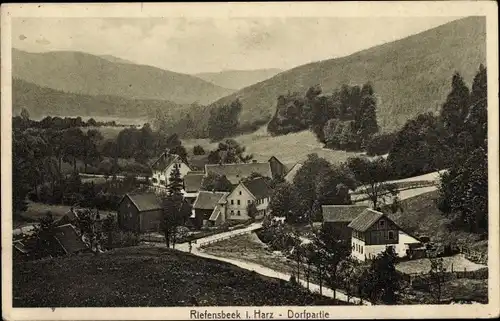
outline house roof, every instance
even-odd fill
[[[204,177],[204,173],[192,172],[190,172],[185,175],[183,179],[184,181],[184,190],[189,193],[190,192],[195,192],[199,191]]]
[[[362,205],[323,205],[322,208],[323,222],[350,222],[360,215],[364,210],[368,208],[368,206]]]
[[[227,192],[218,192],[200,191],[200,192],[193,205],[194,210],[195,209],[199,209],[212,210],[216,207],[220,200],[228,194]]]
[[[163,152],[160,156],[150,167],[154,170],[164,170],[170,166],[170,165],[181,158],[177,155],[175,154],[170,154],[167,152]]]
[[[157,196],[153,193],[146,193],[134,194],[130,193],[125,195],[128,197],[140,212],[163,209],[162,208],[162,206]]]
[[[204,154],[206,155],[194,155],[189,158],[189,163],[191,168],[195,168],[199,169],[203,171],[205,167],[208,163],[208,154]]]
[[[254,195],[256,199],[260,199],[265,198],[270,196],[271,192],[271,190],[267,183],[265,178],[255,178],[255,179],[243,182],[242,184]]]
[[[367,208],[348,225],[348,227],[361,232],[365,232],[369,228],[382,217],[386,215],[382,213],[374,210],[370,208]]]
[[[81,238],[77,233],[73,225],[69,224],[65,224],[55,228],[55,236],[61,245],[67,253],[74,253],[88,248]]]
[[[292,166],[289,170],[285,176],[285,180],[290,183],[292,183],[294,178],[298,171],[302,166],[302,165],[303,164],[297,163],[296,164]]]
[[[25,254],[29,253],[30,251],[24,243],[20,240],[15,240],[17,241],[13,241],[13,243],[12,243],[15,250],[19,251],[20,253]]]
[[[254,163],[232,164],[221,164],[223,165],[213,164],[205,165],[205,170],[206,174],[215,173],[221,175],[225,175],[228,180],[234,185],[238,184],[240,180],[249,176],[254,172],[266,177],[272,177],[271,167],[269,163],[265,162],[266,163]]]
[[[216,206],[216,207],[209,218],[209,221],[217,221],[218,217],[222,214],[221,213],[219,206]]]

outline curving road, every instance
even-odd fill
[[[291,275],[284,273],[275,270],[258,264],[245,261],[222,257],[217,256],[205,253],[200,247],[201,245],[219,240],[225,239],[229,237],[247,232],[251,232],[261,228],[262,223],[254,223],[245,228],[209,236],[204,238],[198,239],[196,244],[192,242],[192,249],[191,254],[206,258],[214,259],[220,261],[232,264],[241,268],[258,273],[265,276],[276,278],[288,281],[290,280]],[[337,289],[335,298],[341,301],[359,304],[361,301],[359,298],[353,297],[348,298],[346,294],[338,290]],[[176,249],[185,252],[189,252],[189,244],[187,242],[176,245]],[[323,286],[322,289],[322,294],[333,299],[333,290]],[[311,291],[319,293],[319,285],[309,282],[309,287]],[[301,285],[305,287],[308,285],[305,279],[299,279]],[[362,304],[367,305],[371,305],[368,301],[363,300]]]

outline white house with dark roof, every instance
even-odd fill
[[[396,249],[398,245],[401,228],[383,213],[369,208],[367,208],[350,223],[349,223],[348,227],[352,229],[351,245],[352,249],[351,253],[353,257],[361,261],[369,260],[374,258],[379,254],[383,252],[387,247],[392,246]]]
[[[254,178],[256,179],[246,181],[239,183],[227,197],[227,219],[234,220],[247,220],[251,217],[248,216],[248,206],[254,203],[258,211],[257,218],[263,217],[267,213],[271,194],[271,190],[267,183],[265,178]]]
[[[189,172],[191,171],[190,167],[176,154],[171,154],[167,151],[166,151],[160,155],[160,157],[151,165],[152,173],[152,178],[151,178],[153,186],[158,187],[166,188],[168,186],[169,182],[170,175],[174,167],[178,167],[182,178]]]

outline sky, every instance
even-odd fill
[[[225,70],[248,70],[270,68],[288,69],[311,62],[345,56],[376,45],[396,40],[446,23],[460,17],[387,17],[353,18],[349,17],[307,18],[246,18],[48,18],[12,18],[12,44],[15,48],[31,52],[60,51],[80,51],[98,55],[109,55],[139,63],[183,73],[215,72]]]

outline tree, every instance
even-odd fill
[[[295,196],[294,191],[292,185],[286,182],[277,185],[275,189],[274,189],[270,198],[269,209],[273,216],[280,217],[286,217],[286,221],[292,223],[298,222],[301,219],[295,215],[299,212],[296,209],[296,203],[297,199]]]
[[[186,149],[182,146],[182,142],[177,134],[173,134],[167,138],[166,143],[166,149],[169,149],[169,153],[177,155],[186,163],[188,162],[187,157],[187,153]]]
[[[184,200],[182,192],[183,184],[181,177],[179,168],[176,165],[171,172],[169,179],[169,184],[167,187],[167,196],[163,200],[163,215],[162,230],[163,230],[167,247],[170,247],[170,243],[174,249],[180,232],[178,227],[184,225],[190,214],[190,210]]]
[[[73,172],[77,172],[77,160],[82,158],[84,151],[82,148],[82,144],[85,140],[85,136],[83,132],[80,128],[70,128],[63,131],[63,136],[62,140],[63,148],[63,154],[64,152],[63,160],[68,162],[73,165]]]
[[[225,137],[229,137],[235,134],[239,125],[239,116],[241,112],[242,108],[242,103],[238,99],[227,105],[221,106],[211,109],[208,121],[208,129],[209,137],[215,140],[219,140]]]
[[[488,115],[487,106],[487,70],[481,63],[479,70],[474,78],[470,98],[470,106],[468,114],[465,121],[467,130],[470,132],[473,140],[473,146],[477,148],[480,146],[487,147],[487,113]]]
[[[35,159],[28,141],[26,135],[15,129],[12,136],[12,178],[13,214],[16,215],[27,209],[26,197],[30,189],[30,175]]]
[[[399,193],[395,184],[391,183],[386,183],[389,177],[389,168],[385,159],[381,158],[372,161],[364,158],[357,157],[348,159],[347,165],[353,173],[356,180],[362,185],[361,190],[368,198],[372,202],[374,210],[378,208],[383,204],[386,204],[388,200],[392,200],[392,201],[398,197]]]
[[[196,155],[204,155],[205,153],[205,151],[202,146],[198,145],[194,146],[193,150],[193,154]]]
[[[258,210],[254,202],[251,202],[251,203],[247,205],[247,214],[251,219],[255,219],[258,213]]]
[[[438,207],[446,216],[450,217],[454,224],[469,231],[482,233],[488,231],[488,163],[486,150],[481,147],[479,147],[470,154],[462,164],[456,164],[441,176],[439,191]]]
[[[359,108],[356,112],[354,122],[355,127],[357,130],[357,134],[360,135],[363,147],[365,146],[369,140],[374,134],[378,132],[379,128],[377,123],[376,114],[376,100],[372,86],[369,82],[362,87],[361,92],[361,102]]]
[[[435,258],[430,258],[431,268],[429,272],[429,279],[428,277],[429,285],[429,289],[432,296],[437,304],[441,303],[443,289],[445,281],[446,272],[446,268],[444,266],[443,257],[433,257]]]
[[[102,251],[101,248],[104,237],[103,232],[99,224],[100,220],[100,216],[99,211],[96,211],[88,209],[83,209],[85,210],[80,211],[76,221],[76,226],[80,233],[84,241],[95,255]]]
[[[202,190],[209,191],[213,191],[228,192],[232,191],[233,187],[231,183],[226,177],[225,175],[221,175],[216,173],[210,172],[210,174],[209,172],[205,178],[204,176],[200,189]]]
[[[336,291],[342,284],[342,278],[339,269],[340,263],[350,255],[350,244],[343,240],[337,235],[330,230],[323,227],[314,237],[314,243],[318,251],[318,254],[322,256],[321,260],[322,264],[326,264],[326,280],[328,284],[334,292],[334,300],[336,296]]]
[[[450,134],[449,138],[454,146],[457,142],[457,137],[464,127],[464,122],[468,112],[470,99],[469,90],[460,74],[457,72],[453,75],[451,90],[447,97],[447,98],[441,109],[441,117],[446,128]]]
[[[241,145],[232,139],[227,139],[223,142],[219,143],[219,144],[216,150],[210,152],[208,156],[208,160],[210,164],[216,164],[239,163],[246,163],[250,161],[253,157],[252,155],[245,155],[245,147]]]
[[[396,304],[399,300],[399,292],[401,288],[401,280],[399,275],[395,268],[397,257],[393,247],[387,247],[385,251],[380,254],[372,261],[369,269],[365,271],[361,285],[361,292],[363,296],[368,298],[372,304]]]
[[[102,227],[103,233],[105,234],[106,238],[107,248],[110,249],[113,247],[113,232],[114,232],[116,228],[116,223],[115,218],[113,215],[109,215],[103,220]]]
[[[99,160],[100,158],[100,154],[97,146],[101,140],[102,141],[103,137],[101,133],[97,130],[92,129],[87,131],[86,135],[84,136],[82,152],[82,159],[84,163],[84,169],[87,173],[87,166]]]

